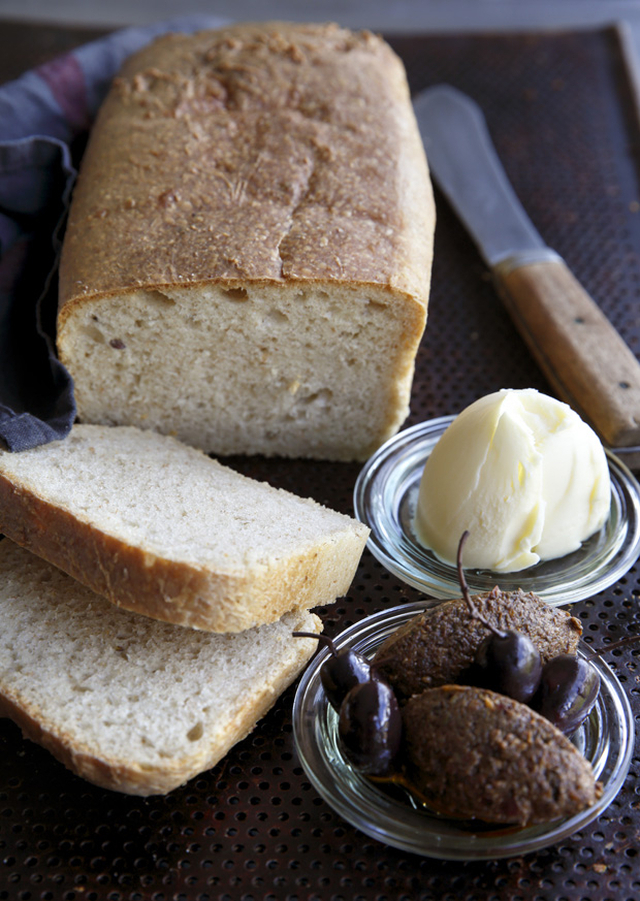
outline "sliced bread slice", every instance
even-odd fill
[[[17,454],[0,452],[0,531],[118,605],[164,621],[216,632],[236,632],[279,619],[285,612],[331,603],[348,592],[368,535],[368,528],[350,517],[242,475],[170,437],[130,427],[76,425],[67,439]]]
[[[49,749],[70,770],[99,786],[139,796],[166,793],[216,764],[236,742],[244,738],[295,678],[317,647],[317,641],[291,637],[292,630],[321,631],[319,617],[304,611],[284,615],[280,621],[234,635],[217,635],[170,625],[118,609],[49,564],[5,539],[0,542],[0,715],[12,718],[29,738]]]

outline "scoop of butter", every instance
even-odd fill
[[[459,540],[465,529],[470,533],[464,552],[464,566],[512,573],[545,560],[561,557],[577,549],[581,543],[601,528],[607,518],[610,505],[609,471],[606,456],[597,435],[568,405],[531,389],[504,389],[473,402],[451,424],[436,445],[426,463],[421,480],[414,527],[419,541],[446,562],[455,562]]]

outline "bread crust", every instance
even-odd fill
[[[143,547],[131,545],[107,533],[70,511],[44,500],[0,473],[0,531],[16,543],[46,560],[118,606],[163,621],[212,632],[240,632],[257,625],[274,621],[290,610],[301,610],[332,603],[350,589],[366,539],[366,530],[342,536],[339,543],[329,542],[320,543],[283,561],[271,560],[269,566],[246,567],[243,571],[216,571],[184,562],[177,562],[157,556]]]
[[[414,120],[403,65],[384,41],[368,32],[353,33],[334,25],[261,24],[245,24],[192,36],[170,34],[159,39],[127,60],[97,118],[76,189],[61,263],[60,326],[80,300],[149,286],[266,280],[289,283],[309,280],[382,286],[408,305],[422,307],[422,325],[428,297],[435,212],[424,151]]]

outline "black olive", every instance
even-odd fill
[[[381,776],[388,774],[400,747],[402,730],[402,718],[394,692],[385,682],[369,681],[356,686],[348,692],[341,706],[338,727],[339,736],[345,755],[353,765],[366,775]]]
[[[462,567],[462,551],[470,532],[465,531],[460,539],[457,556],[457,570],[463,596],[472,617],[483,623],[491,631],[478,648],[472,665],[465,674],[463,681],[501,693],[521,702],[526,703],[532,699],[539,685],[542,668],[540,652],[525,634],[509,630],[501,630],[482,616],[473,603]]]
[[[528,703],[534,696],[540,683],[542,668],[540,653],[527,636],[522,633],[508,630],[502,633],[493,633],[486,637],[476,652],[474,669],[478,674],[477,684],[510,697],[523,703]]]
[[[331,655],[321,668],[320,673],[322,685],[329,701],[335,709],[339,710],[344,697],[350,689],[357,685],[368,681],[374,677],[369,662],[366,658],[349,648],[338,651],[330,638],[321,634],[301,632],[295,632],[293,637],[308,637],[315,638],[323,643],[329,648]]]
[[[589,714],[597,699],[600,688],[600,677],[596,669],[584,658],[563,654],[550,659],[543,667],[539,690],[532,705],[536,710],[564,733],[570,735],[579,727]]]

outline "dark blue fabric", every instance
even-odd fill
[[[18,451],[63,437],[68,433],[76,415],[71,379],[56,357],[53,344],[57,298],[56,261],[60,243],[60,228],[75,174],[66,145],[57,141],[34,138],[0,146],[0,436],[9,450]]]
[[[221,26],[224,20],[194,15],[142,28],[127,29],[98,40],[0,87],[0,445],[17,452],[67,436],[76,417],[72,380],[55,354],[55,323],[57,307],[57,265],[63,226],[76,173],[72,158],[74,145],[80,144],[111,81],[125,58],[157,35],[169,31],[190,31]]]

